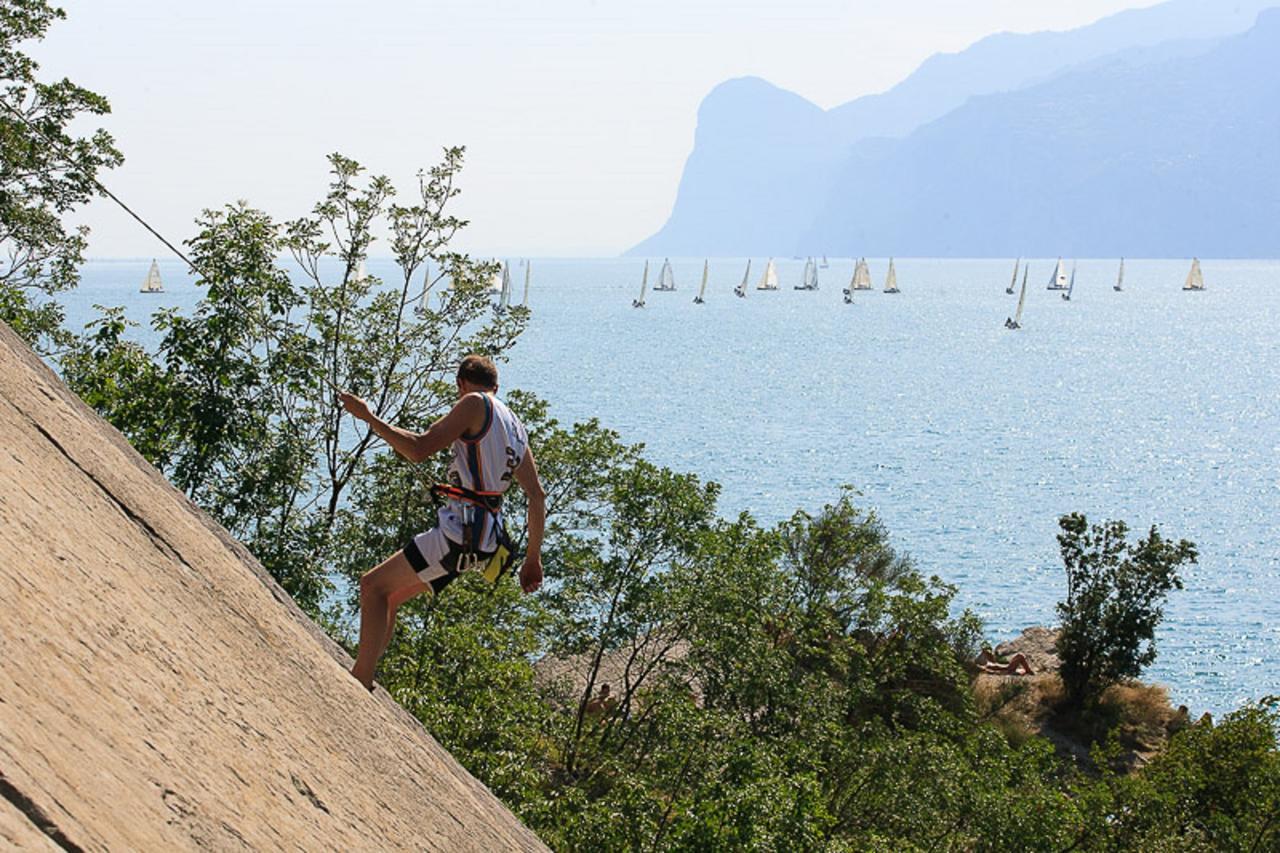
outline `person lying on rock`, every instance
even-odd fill
[[[501,511],[502,496],[514,478],[528,498],[526,554],[520,572],[521,589],[530,594],[539,588],[543,578],[541,551],[545,522],[545,498],[525,426],[496,396],[499,375],[491,358],[470,354],[461,361],[456,378],[458,401],[450,411],[421,434],[398,428],[376,417],[362,399],[340,390],[337,397],[348,413],[369,424],[373,431],[409,462],[421,462],[447,447],[453,451],[447,483],[432,488],[445,502],[439,511],[437,526],[412,538],[403,548],[360,578],[361,624],[357,659],[350,673],[371,691],[376,667],[389,642],[398,606],[425,590],[438,595],[461,571],[482,570],[491,581],[498,579],[515,551],[505,531]]]
[[[1015,653],[1011,658],[1004,660],[988,648],[983,648],[976,661],[978,667],[983,673],[998,675],[1033,675],[1034,673],[1027,658],[1021,653]]]

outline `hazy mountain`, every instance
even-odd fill
[[[757,78],[741,78],[718,85],[700,105],[694,148],[686,164],[671,217],[659,232],[636,246],[628,254],[677,255],[791,254],[825,203],[832,182],[854,144],[876,137],[901,137],[957,108],[972,96],[1013,91],[1097,64],[1112,65],[1119,61],[1140,65],[1205,50],[1218,38],[1246,30],[1261,8],[1278,5],[1280,0],[1174,0],[1151,8],[1126,11],[1073,31],[993,35],[956,54],[935,54],[903,82],[884,93],[860,98],[825,112],[808,101]]]
[[[1280,8],[1263,12],[1253,30],[1217,43],[1209,52],[1135,66],[1124,61],[1085,69],[1018,92],[977,98],[901,141],[857,146],[830,191],[826,205],[792,251],[837,254],[957,256],[991,255],[1274,256],[1280,251],[1280,61]]]

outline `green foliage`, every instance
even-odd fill
[[[419,429],[453,403],[452,375],[462,354],[479,351],[501,356],[522,329],[528,314],[522,307],[494,313],[480,281],[490,270],[448,250],[448,241],[464,223],[446,214],[463,152],[451,148],[441,164],[419,179],[416,196],[408,206],[391,203],[396,191],[385,177],[364,178],[361,166],[337,154],[330,158],[333,180],[311,215],[284,224],[242,203],[203,213],[189,247],[206,293],[190,317],[163,310],[151,321],[161,340],[154,358],[126,340],[119,312],[108,312],[64,354],[63,371],[71,387],[129,437],[146,457],[247,546],[304,607],[316,614],[335,574],[350,565],[351,536],[337,547],[340,511],[355,488],[379,496],[388,465],[375,460],[373,432],[345,417],[336,404],[331,384],[364,396],[385,420]],[[395,282],[360,273],[375,233],[385,228],[398,269]],[[434,305],[415,305],[447,274],[455,285]],[[294,282],[278,259],[288,252],[303,272]]]
[[[1260,851],[1280,849],[1280,751],[1276,751],[1280,720],[1274,699],[1229,715],[1219,724],[1200,722],[1175,735],[1169,746],[1139,775],[1127,776],[1110,775],[1098,784],[1093,796],[1107,806],[1095,812],[1084,836],[1088,850]]]
[[[50,84],[37,80],[38,65],[20,49],[24,42],[42,39],[53,22],[66,16],[43,0],[4,0],[0,5],[0,318],[43,354],[67,344],[72,336],[62,328],[63,317],[60,305],[44,297],[76,286],[88,229],[67,229],[61,218],[99,193],[96,181],[99,170],[112,169],[123,161],[110,135],[100,129],[85,137],[72,136],[67,127],[80,116],[106,114],[110,109],[106,99],[65,79]]]
[[[1060,672],[1071,706],[1078,708],[1094,703],[1107,687],[1121,680],[1138,676],[1157,657],[1153,634],[1163,614],[1163,603],[1170,589],[1182,589],[1178,568],[1197,559],[1196,545],[1188,541],[1171,542],[1164,539],[1154,525],[1146,537],[1131,545],[1126,540],[1128,527],[1118,520],[1090,526],[1082,514],[1071,514],[1060,518],[1058,539],[1068,581],[1067,599],[1057,606],[1062,625],[1057,647],[1062,661]]]

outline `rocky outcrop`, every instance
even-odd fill
[[[134,452],[120,435],[75,398],[8,328],[0,324],[0,698],[0,847],[39,850],[541,850],[540,841],[383,692],[370,696],[347,672],[349,658],[306,618],[249,554]]]

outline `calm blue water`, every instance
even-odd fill
[[[1169,685],[1175,701],[1219,713],[1280,689],[1280,663],[1269,651],[1280,638],[1280,470],[1280,262],[1205,261],[1206,293],[1181,293],[1188,261],[1129,261],[1124,293],[1112,292],[1116,261],[1082,261],[1072,302],[1044,289],[1054,261],[1033,261],[1023,330],[1002,328],[1017,299],[1004,294],[1013,261],[899,260],[900,294],[860,293],[853,307],[840,303],[853,261],[832,259],[818,292],[795,292],[803,262],[779,261],[782,292],[758,293],[753,287],[741,301],[730,293],[746,260],[715,261],[706,305],[692,305],[703,261],[674,261],[678,292],[648,294],[646,310],[633,310],[642,263],[611,260],[534,260],[531,326],[503,370],[503,386],[527,388],[550,400],[556,416],[566,423],[594,416],[632,442],[644,442],[654,461],[722,482],[724,514],[749,510],[767,523],[836,499],[840,484],[852,484],[883,518],[898,548],[913,555],[922,569],[960,587],[959,602],[983,616],[994,639],[1005,639],[1031,624],[1051,624],[1065,586],[1055,540],[1057,515],[1078,509],[1094,520],[1120,517],[1142,532],[1150,523],[1200,544],[1201,561],[1185,575],[1186,589],[1172,594],[1158,638],[1160,658],[1148,676]],[[160,265],[170,292],[157,298],[136,293],[150,261],[90,262],[81,289],[67,297],[69,320],[83,322],[92,303],[125,305],[138,320],[159,304],[190,306],[198,296],[177,262]],[[391,262],[370,261],[370,273],[391,275]],[[870,262],[880,288],[887,261]]]

